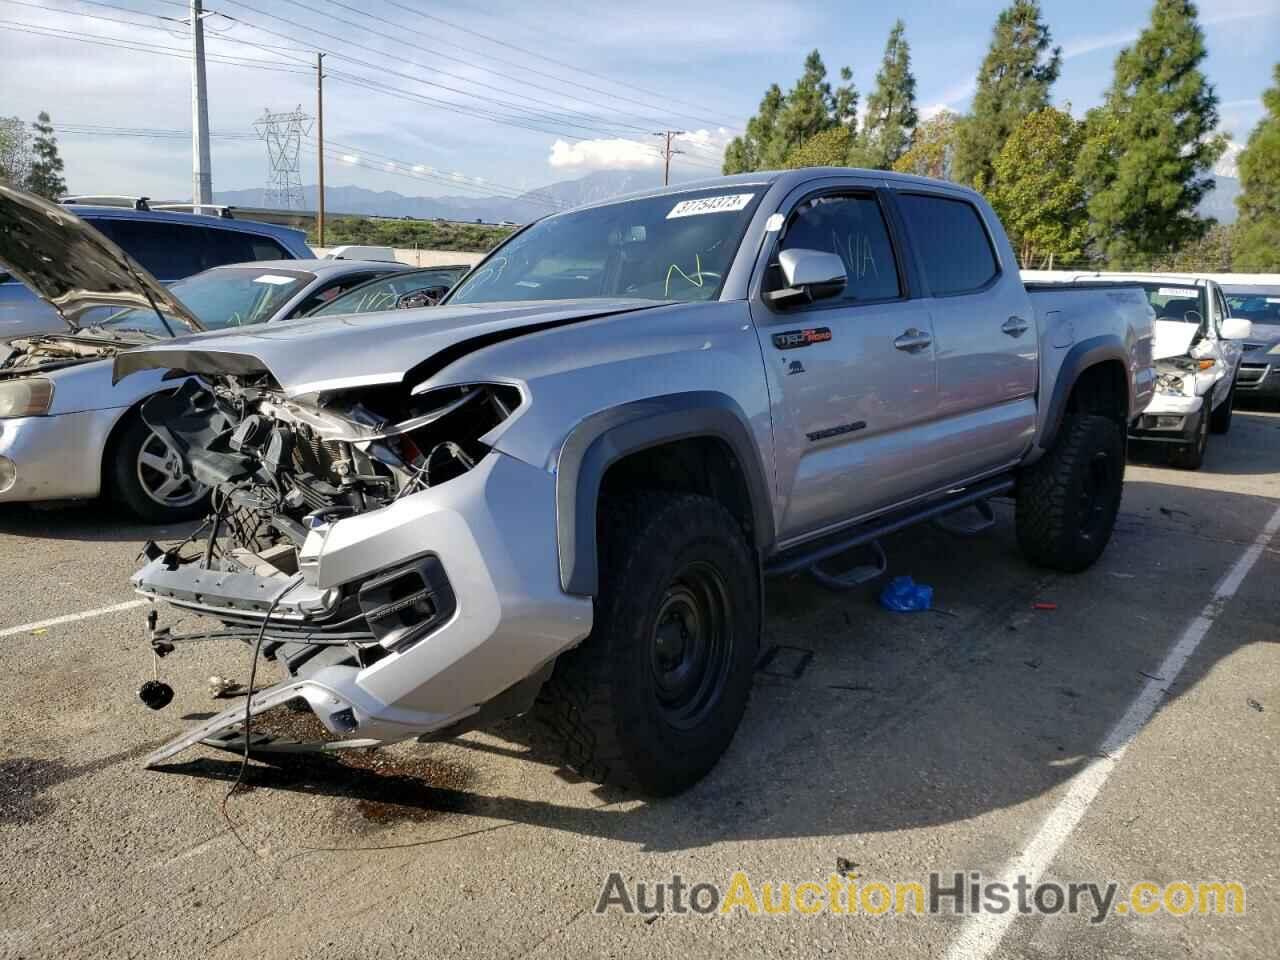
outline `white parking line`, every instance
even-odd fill
[[[0,638],[29,632],[61,624],[79,621],[134,608],[150,603],[148,599],[136,599],[101,608],[61,616],[8,628],[0,629]]]
[[[1076,827],[1130,745],[1165,697],[1164,689],[1175,680],[1229,600],[1237,590],[1280,527],[1280,508],[1276,510],[1262,531],[1219,582],[1209,602],[1181,634],[1155,672],[1156,679],[1149,680],[1101,744],[1099,758],[1094,760],[1074,778],[1068,791],[1045,820],[1019,856],[1007,865],[1000,880],[1011,887],[1021,875],[1033,887]],[[947,960],[982,960],[991,954],[1017,916],[1016,912],[994,913],[969,914],[946,954]]]

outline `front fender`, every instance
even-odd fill
[[[598,591],[598,558],[596,538],[596,519],[601,481],[611,465],[627,455],[670,442],[699,437],[713,437],[727,443],[743,472],[750,500],[756,549],[763,555],[774,542],[773,515],[763,465],[743,411],[729,396],[718,392],[698,391],[660,396],[626,403],[585,418],[569,434],[557,455],[556,484],[557,535],[561,585],[568,594],[593,595]]]

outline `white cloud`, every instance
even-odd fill
[[[572,144],[559,138],[552,145],[548,163],[555,169],[596,170],[610,169],[625,170],[651,169],[660,163],[660,156],[654,145],[628,139],[615,138],[584,140]]]
[[[658,137],[650,142],[625,138],[600,138],[569,142],[559,138],[552,144],[548,162],[552,168],[588,171],[609,169],[622,170],[637,170],[652,169],[661,165],[662,155]],[[702,129],[681,132],[672,138],[672,145],[686,161],[699,166],[718,166],[722,163],[724,149],[735,133],[723,127],[714,131]]]

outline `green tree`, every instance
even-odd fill
[[[877,73],[875,90],[867,99],[863,130],[859,139],[858,159],[861,165],[888,170],[908,150],[918,119],[915,102],[916,81],[911,70],[909,45],[904,36],[905,25],[899,18],[890,32],[880,69]]]
[[[32,142],[32,153],[33,157],[27,181],[27,190],[50,199],[56,199],[66,194],[66,183],[62,176],[64,165],[58,151],[57,143],[48,113],[41,111],[32,126],[35,133]]]
[[[1236,269],[1263,272],[1280,271],[1280,63],[1273,70],[1274,86],[1263,92],[1263,102],[1267,112],[1250,135],[1246,148],[1237,159],[1242,190],[1236,201],[1240,215],[1236,247]]]
[[[1025,117],[1011,133],[993,164],[993,184],[988,196],[1007,231],[1023,268],[1078,260],[1084,252],[1087,212],[1083,187],[1072,168],[1083,141],[1083,125],[1066,112],[1048,106]]]
[[[946,180],[952,179],[952,169],[958,120],[956,114],[942,109],[937,115],[919,123],[915,128],[910,148],[894,162],[892,169],[898,172]]]
[[[723,171],[727,174],[782,167],[792,150],[825,130],[838,126],[848,126],[852,129],[856,122],[858,95],[851,79],[852,73],[847,67],[840,70],[841,85],[833,89],[827,78],[826,68],[818,51],[814,50],[806,58],[804,72],[793,87],[784,95],[776,84],[768,88],[756,115],[751,118],[743,135],[732,140],[726,149]]]
[[[1156,0],[1149,24],[1133,47],[1122,50],[1116,60],[1114,78],[1102,105],[1088,113],[1085,142],[1077,170],[1089,196],[1088,206],[1093,246],[1109,265],[1117,269],[1142,268],[1202,237],[1212,223],[1197,216],[1196,207],[1214,184],[1210,169],[1225,148],[1225,138],[1212,134],[1218,123],[1217,96],[1199,68],[1207,52],[1195,5],[1189,0]]]
[[[791,169],[804,167],[825,166],[847,166],[854,144],[854,136],[848,127],[836,126],[817,134],[791,150],[785,159],[784,166]]]
[[[0,183],[20,188],[25,188],[29,175],[31,163],[31,138],[25,122],[18,117],[0,118]]]
[[[1161,272],[1197,273],[1202,272],[1231,272],[1241,268],[1235,254],[1239,246],[1239,228],[1235,225],[1216,223],[1210,227],[1203,237],[1194,240],[1176,252],[1157,259],[1152,263],[1151,269]]]
[[[993,164],[1009,135],[1025,116],[1048,105],[1050,89],[1060,73],[1061,48],[1051,48],[1051,32],[1042,19],[1040,7],[1034,0],[1016,0],[999,14],[988,51],[978,72],[971,112],[961,123],[957,132],[954,172],[957,181],[985,190],[991,182]]]

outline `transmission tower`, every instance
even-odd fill
[[[302,208],[305,204],[301,179],[299,158],[302,139],[311,132],[313,118],[304,113],[300,105],[292,112],[274,113],[267,109],[253,125],[260,139],[264,140],[267,146],[269,162],[268,182],[264,194],[264,206],[282,209]]]

